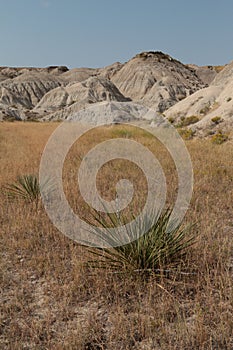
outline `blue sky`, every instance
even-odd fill
[[[0,46],[1,50],[0,61],[0,66],[31,66],[66,65],[70,68],[77,67],[102,67],[117,61],[124,62],[141,51],[162,51],[185,63],[195,63],[200,65],[215,64],[225,64],[233,59],[233,0],[198,0],[194,1],[188,0],[116,0],[65,0],[0,0]]]

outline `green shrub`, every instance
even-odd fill
[[[225,134],[223,134],[220,130],[219,132],[214,135],[213,135],[211,139],[212,143],[220,145],[221,144],[227,141],[228,140],[228,136]]]
[[[193,130],[189,129],[181,129],[180,128],[179,133],[185,140],[189,140],[192,139],[195,133]]]
[[[218,124],[222,121],[221,117],[217,116],[215,118],[214,116],[211,120],[213,123]]]
[[[195,123],[199,121],[199,118],[198,117],[194,115],[195,116],[190,116],[184,119],[182,123],[184,125],[182,126],[187,126]]]
[[[195,235],[191,225],[181,229],[181,223],[175,229],[174,227],[167,231],[171,214],[171,210],[167,210],[154,220],[150,229],[143,235],[137,239],[125,245],[116,246],[112,248],[87,248],[97,259],[88,261],[88,266],[95,268],[106,268],[115,270],[119,272],[125,271],[126,272],[155,272],[159,270],[174,267],[181,263],[186,254],[186,250],[195,242]],[[107,214],[116,229],[125,223],[126,222],[114,214]],[[150,227],[152,217],[143,219],[138,230],[144,232],[146,227]],[[101,227],[108,230],[109,226],[108,222],[99,216],[96,220]],[[119,244],[119,240],[110,233],[106,239],[109,243],[110,238],[113,247],[115,243]],[[128,237],[134,237],[133,233],[130,228],[127,233]],[[97,226],[94,233],[101,235]]]
[[[178,123],[176,127],[179,128],[185,127],[195,123],[199,121],[199,118],[196,116],[191,116],[187,117],[182,117],[180,118],[180,122]]]

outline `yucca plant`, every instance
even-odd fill
[[[97,259],[89,261],[88,265],[92,267],[108,268],[119,271],[156,272],[177,266],[184,258],[187,250],[195,241],[195,235],[192,224],[182,229],[181,224],[172,228],[170,220],[172,211],[168,209],[155,218],[154,223],[148,231],[137,239],[125,245],[119,245],[118,237],[114,238],[110,232],[106,240],[116,247],[110,248],[89,248],[89,252],[97,257]],[[124,224],[122,219],[117,215],[111,214],[107,214],[107,220],[99,216],[95,218],[99,225],[108,231],[110,221],[114,227]],[[145,227],[148,227],[148,219],[151,224],[151,218],[144,218],[140,225],[140,229],[144,231]],[[100,236],[100,231],[96,226],[95,233]],[[129,228],[128,236],[133,238],[133,234]]]
[[[14,183],[7,185],[4,189],[8,196],[12,198],[13,197],[19,197],[29,202],[35,202],[38,206],[38,202],[40,197],[40,190],[41,190],[38,177],[36,175],[30,174],[25,174],[27,175],[18,176],[17,181]]]

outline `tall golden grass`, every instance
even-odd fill
[[[19,198],[9,199],[2,190],[0,195],[1,259],[0,265],[1,281],[1,321],[0,348],[13,350],[24,349],[81,349],[169,349],[233,349],[233,239],[233,144],[229,141],[221,145],[213,145],[208,139],[186,141],[193,162],[195,181],[192,201],[184,222],[198,222],[198,241],[189,252],[184,267],[193,274],[182,274],[178,271],[171,271],[169,278],[162,274],[158,276],[142,276],[138,274],[117,274],[107,269],[95,271],[87,267],[85,263],[90,258],[86,249],[65,237],[52,225],[41,204],[37,208],[31,203],[25,202]],[[48,138],[57,125],[56,123],[0,123],[0,182],[1,190],[7,184],[15,181],[18,175],[37,173],[42,152]],[[64,187],[69,201],[75,211],[84,218],[89,216],[90,212],[77,189],[76,168],[87,151],[96,144],[111,137],[131,137],[144,144],[152,150],[161,163],[166,175],[168,191],[167,205],[173,205],[176,196],[177,178],[173,162],[167,151],[150,137],[142,132],[136,133],[129,128],[123,132],[121,126],[98,129],[88,135],[75,144],[67,157],[64,168]],[[115,193],[115,185],[122,172],[134,181],[137,192],[132,202],[130,210],[140,210],[139,202],[146,193],[146,182],[139,169],[132,165],[127,165],[122,161],[114,161],[104,166],[97,180],[98,187],[103,196],[108,199],[113,198]]]

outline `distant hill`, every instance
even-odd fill
[[[194,121],[196,116],[196,122],[189,126],[192,130],[203,136],[213,134],[217,131],[222,131],[233,130],[233,61],[222,69],[207,88],[198,91],[184,100],[178,103],[166,111],[165,114],[167,118],[173,119],[175,124],[184,123],[189,119],[191,121],[192,116]]]
[[[210,66],[200,67],[194,64],[184,64],[166,54],[159,51],[141,52],[124,64],[117,62],[109,66],[101,68],[75,68],[70,70],[64,66],[53,66],[42,68],[24,67],[20,68],[0,67],[0,120],[65,120],[82,109],[99,102],[119,102],[126,103],[128,111],[132,105],[132,111],[135,111],[135,103],[154,109],[157,113],[161,113],[176,125],[183,125],[202,135],[214,133],[216,130],[232,128],[233,110],[233,62],[225,66]]]

